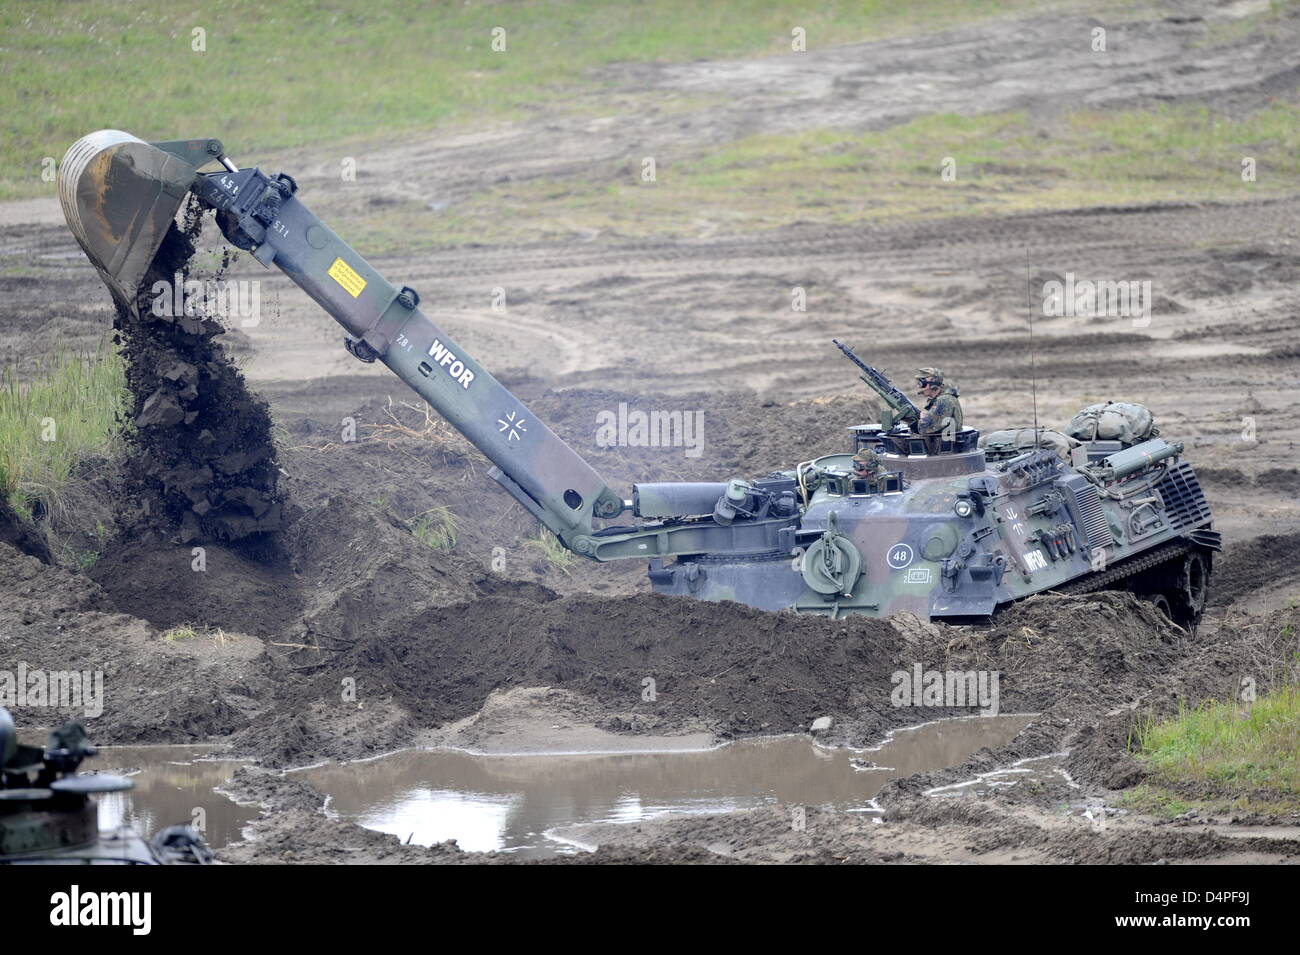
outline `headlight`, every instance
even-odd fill
[[[954,511],[957,516],[964,519],[972,516],[975,509],[973,504],[969,499],[961,498],[954,503]]]

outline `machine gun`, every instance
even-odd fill
[[[832,339],[833,343],[861,370],[860,379],[880,395],[894,414],[886,414],[886,420],[881,422],[885,429],[890,430],[896,423],[909,423],[914,426],[920,417],[920,411],[912,401],[904,394],[884,375],[876,369],[862,361],[853,350],[838,340]]]

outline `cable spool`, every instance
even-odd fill
[[[862,566],[861,554],[849,539],[836,533],[835,513],[831,512],[826,533],[810,546],[802,557],[800,568],[804,581],[812,590],[824,595],[850,595],[861,574]]]

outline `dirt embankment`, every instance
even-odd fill
[[[893,708],[891,675],[919,663],[929,668],[1001,672],[1001,710],[1044,713],[1008,755],[1029,756],[1070,748],[1076,777],[1113,786],[1136,779],[1123,742],[1124,723],[1109,727],[1107,712],[1170,708],[1176,699],[1196,700],[1230,694],[1234,675],[1257,670],[1267,658],[1252,627],[1281,630],[1281,620],[1222,627],[1212,635],[1192,639],[1125,594],[1033,598],[1002,613],[987,627],[951,627],[904,617],[831,621],[646,594],[616,598],[560,597],[538,586],[517,586],[475,561],[431,549],[372,506],[338,496],[303,513],[283,534],[290,565],[260,564],[222,547],[209,548],[207,571],[191,571],[185,549],[134,550],[137,581],[152,576],[184,583],[144,590],[137,614],[121,614],[123,600],[89,579],[0,546],[8,587],[0,598],[0,632],[8,634],[4,655],[35,667],[66,668],[73,659],[106,672],[106,710],[91,728],[103,742],[187,740],[234,735],[235,750],[280,766],[368,755],[408,743],[420,732],[475,713],[493,690],[530,686],[560,686],[585,702],[582,718],[616,732],[671,733],[705,730],[721,738],[804,730],[818,716],[834,717],[833,742],[863,746],[895,727],[945,715],[944,711]],[[204,625],[193,638],[164,640],[163,629],[181,616]],[[642,698],[646,678],[654,680],[654,700]]]

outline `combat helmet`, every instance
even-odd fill
[[[919,369],[917,379],[920,391],[932,384],[943,386],[945,380],[943,372],[937,368],[931,367],[924,367]]]

